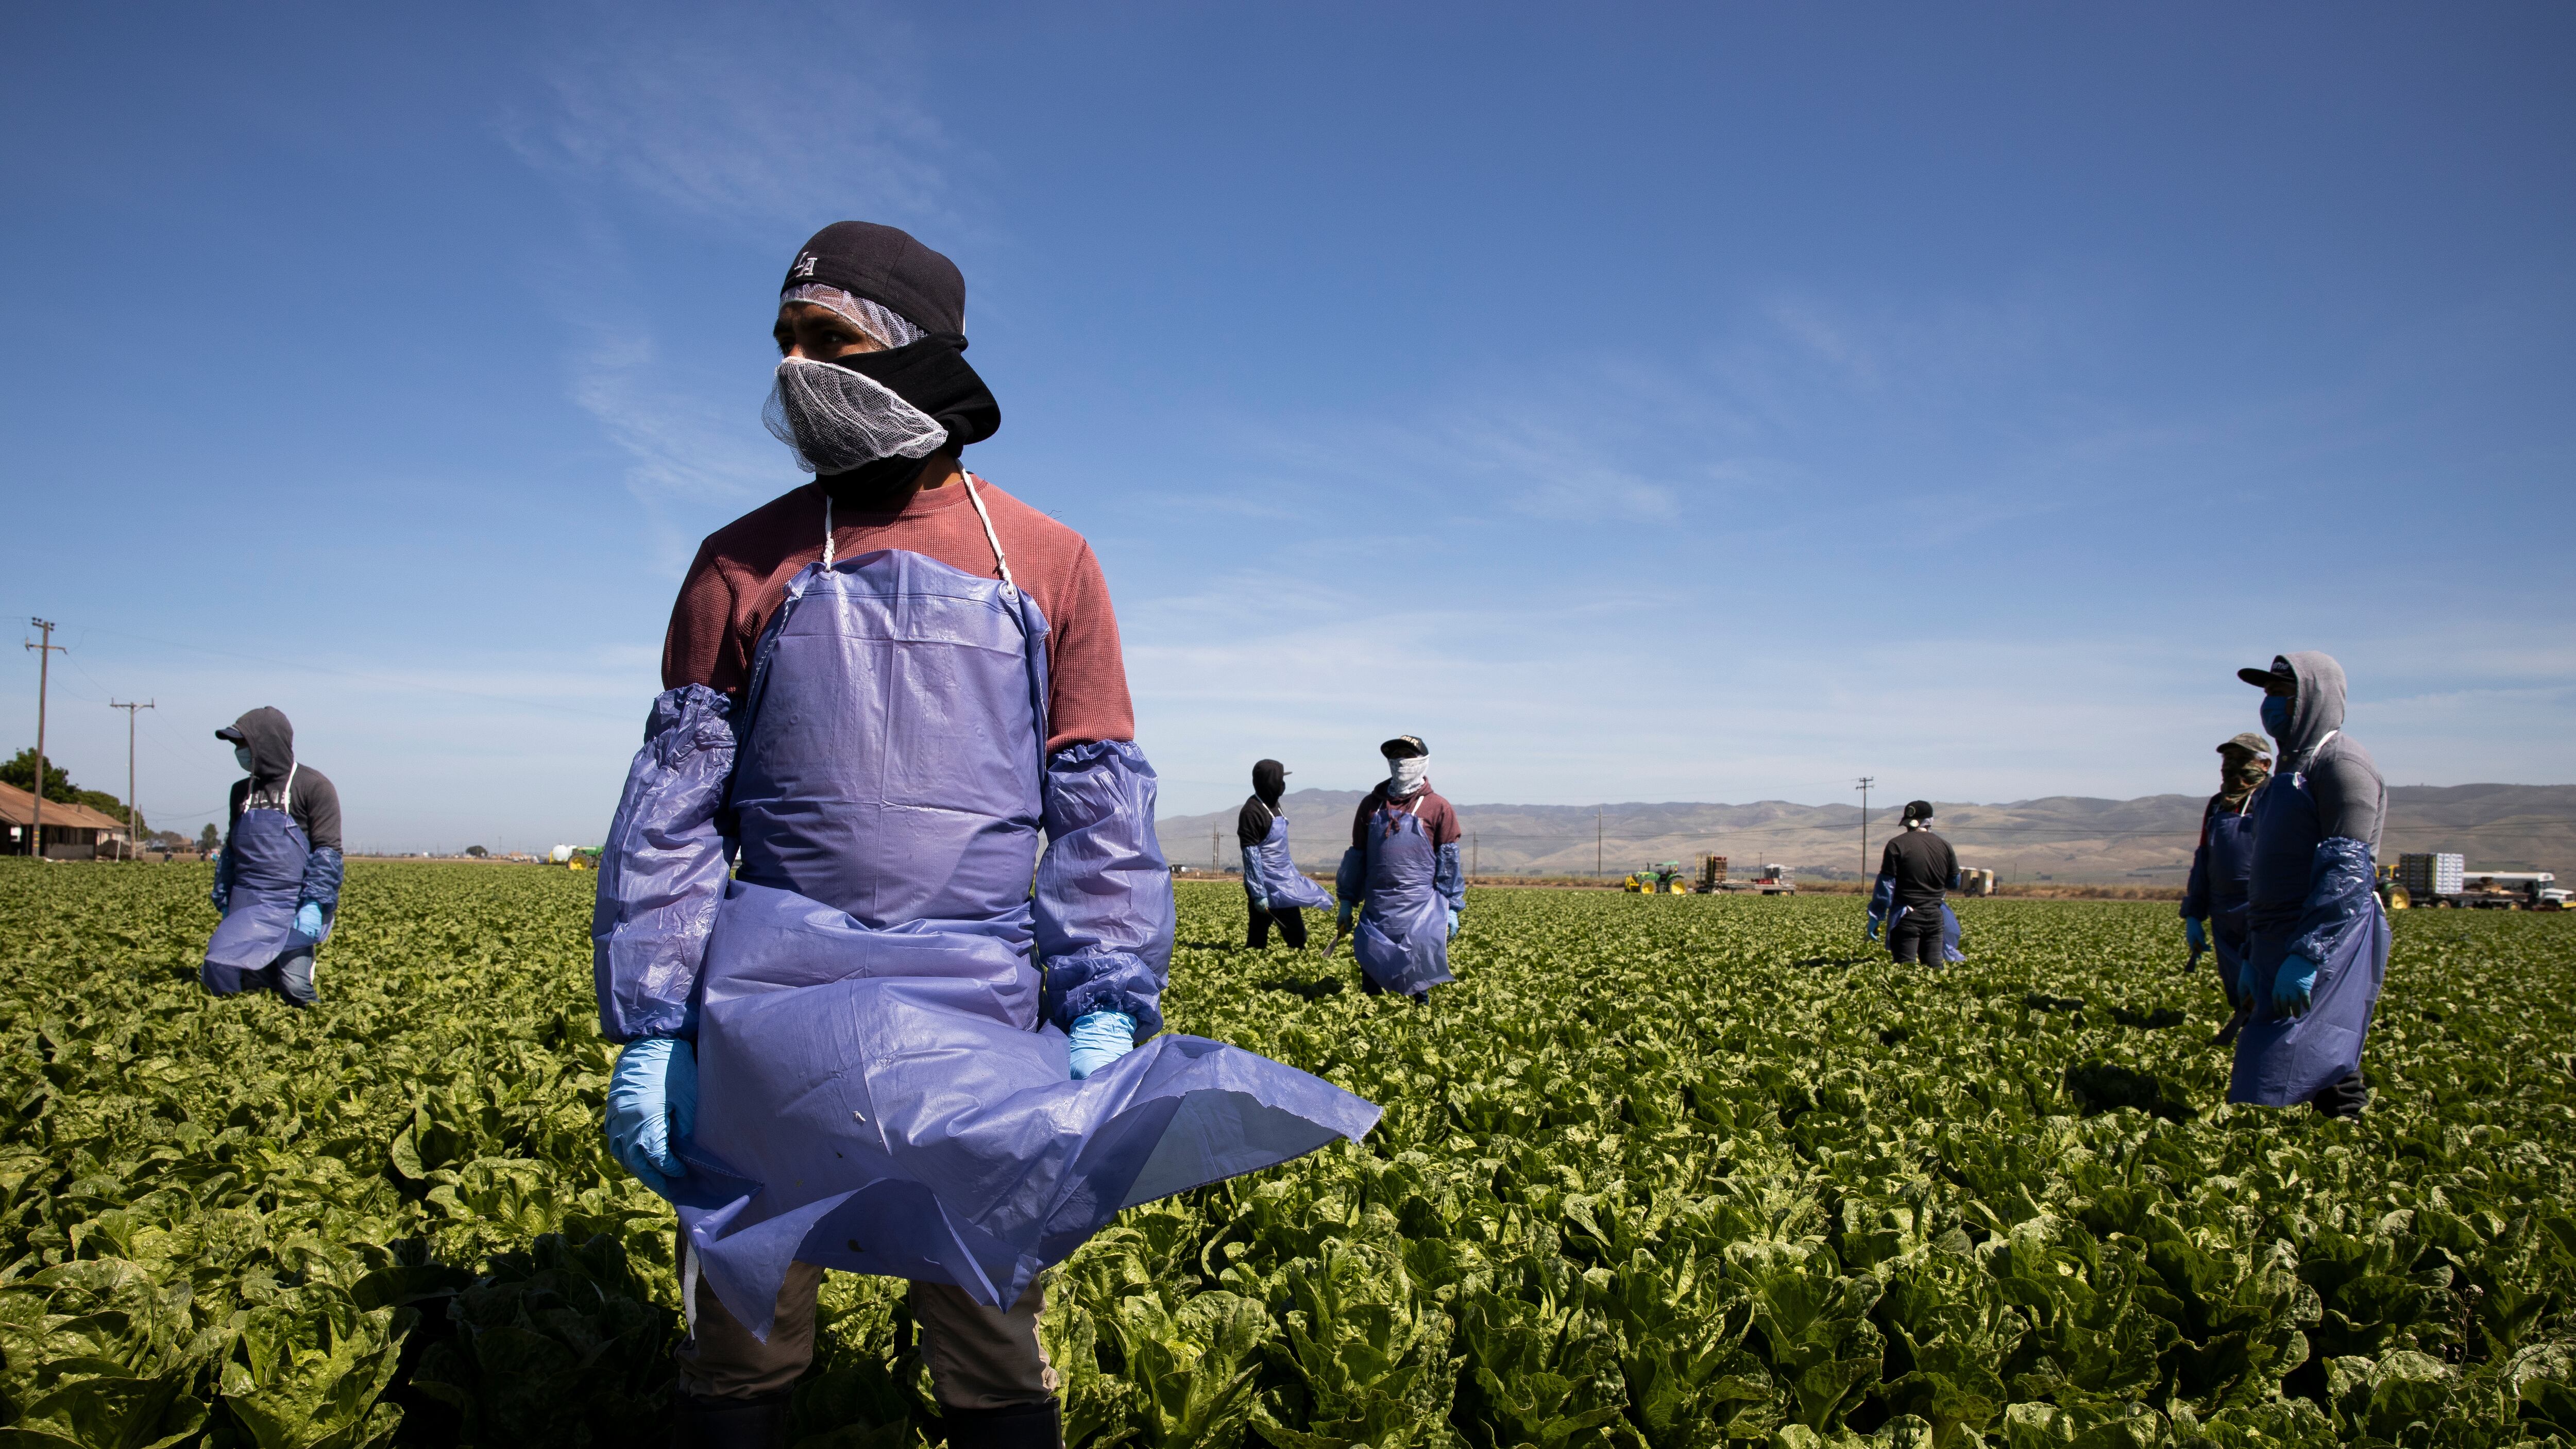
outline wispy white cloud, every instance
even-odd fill
[[[726,225],[757,227],[765,237],[779,222],[852,214],[955,223],[952,169],[959,153],[921,96],[925,44],[909,22],[890,6],[795,7],[748,3],[716,8],[597,8],[548,73],[551,109],[506,116],[502,134],[525,160],[554,174],[602,179],[617,188]]]
[[[591,347],[571,359],[573,399],[631,461],[624,474],[627,490],[642,505],[655,533],[656,563],[669,572],[684,566],[697,541],[680,517],[703,517],[707,503],[748,504],[778,491],[782,478],[794,477],[787,451],[758,426],[758,397],[747,384],[730,397],[716,381],[665,366],[649,332],[596,332]]]

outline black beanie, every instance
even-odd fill
[[[1908,803],[1903,809],[1902,821],[1929,820],[1933,818],[1934,810],[1930,801],[1916,800]]]
[[[788,272],[781,291],[811,282],[832,286],[888,307],[927,333],[963,333],[965,285],[957,266],[901,229],[859,221],[840,221],[823,228],[803,245]]]

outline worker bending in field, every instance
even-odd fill
[[[1264,758],[1252,767],[1253,790],[1238,816],[1238,839],[1249,918],[1247,945],[1254,949],[1265,949],[1274,923],[1290,949],[1303,950],[1308,940],[1302,909],[1331,907],[1332,898],[1297,869],[1290,853],[1287,820],[1280,810],[1288,772],[1279,761]]]
[[[624,1045],[607,1094],[607,1135],[622,1164],[677,1207],[685,1338],[678,1351],[683,1443],[783,1445],[791,1391],[813,1356],[817,1290],[827,1267],[905,1278],[948,1445],[960,1449],[1052,1449],[1062,1439],[1056,1377],[1038,1341],[1044,1274],[1126,1207],[1286,1160],[1373,1126],[1378,1109],[1307,1074],[1206,1039],[1157,1033],[1174,927],[1173,887],[1154,835],[1156,777],[1136,745],[1117,625],[1096,557],[1079,534],[960,468],[958,451],[996,431],[999,407],[963,354],[964,280],[950,261],[894,228],[843,221],[799,249],[779,294],[770,426],[817,477],[709,536],[686,575],[665,636],[664,679],[602,856],[593,931],[602,1031]]]
[[[277,709],[261,706],[214,733],[230,744],[246,777],[231,786],[227,829],[211,898],[222,919],[207,944],[200,977],[206,989],[219,996],[266,988],[300,1008],[317,999],[316,956],[333,925],[343,874],[341,809],[334,785],[320,772],[301,765],[294,756],[292,723]]]
[[[2278,747],[2274,772],[2252,797],[2247,952],[2238,990],[2256,1009],[2237,1039],[2229,1101],[2279,1106],[2306,1101],[2328,1116],[2357,1116],[2368,1100],[2359,1065],[2391,947],[2388,921],[2376,894],[2374,860],[2385,816],[2385,785],[2368,752],[2343,731],[2347,685],[2340,664],[2321,652],[2276,656],[2269,669],[2240,669],[2240,678],[2263,689],[2261,720]]]
[[[2215,951],[2215,971],[2232,1014],[2217,1042],[2231,1042],[2251,1013],[2252,1005],[2238,989],[2246,958],[2249,925],[2248,888],[2252,866],[2250,809],[2254,793],[2269,778],[2272,746],[2263,736],[2242,732],[2216,748],[2222,758],[2221,787],[2207,802],[2181,908],[2192,965],[2204,951]]]
[[[1351,843],[1337,873],[1341,929],[1352,933],[1354,954],[1362,968],[1364,988],[1372,994],[1392,993],[1427,1002],[1430,987],[1454,980],[1447,966],[1447,944],[1461,929],[1465,885],[1458,852],[1460,831],[1453,806],[1429,787],[1427,748],[1419,737],[1406,735],[1381,744],[1389,775],[1356,808]]]
[[[1959,868],[1952,846],[1929,827],[1935,810],[1929,801],[1915,800],[1903,807],[1901,831],[1886,844],[1868,910],[1868,935],[1875,940],[1884,923],[1888,947],[1895,963],[1934,965],[1963,961],[1958,922],[1946,903],[1946,892],[1958,884]]]

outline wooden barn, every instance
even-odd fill
[[[125,822],[85,806],[50,800],[42,808],[43,855],[54,859],[85,860],[114,855],[126,834]],[[0,854],[25,855],[31,853],[31,831],[35,818],[35,797],[28,791],[0,783]]]

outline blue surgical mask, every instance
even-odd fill
[[[235,744],[234,749],[235,757],[240,768],[247,772],[253,770],[253,753],[246,744]]]
[[[2291,723],[2294,701],[2286,696],[2265,695],[2259,708],[2261,721],[2269,736],[2286,743]]]

